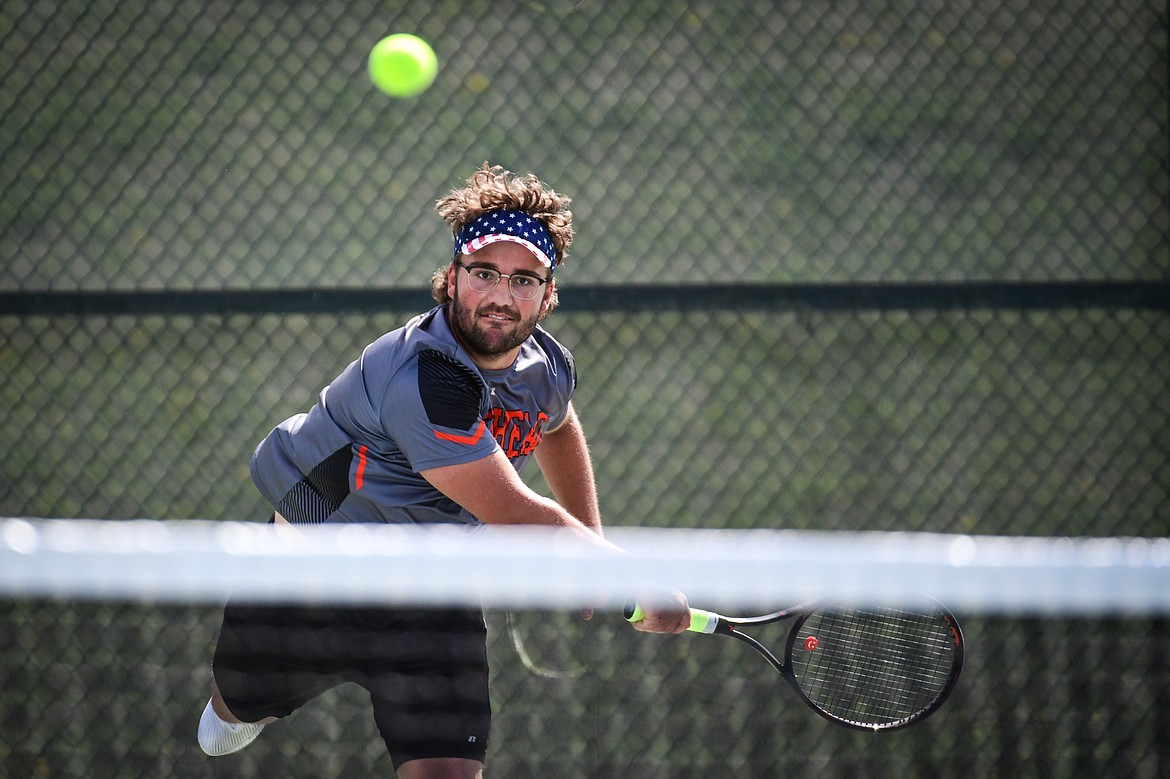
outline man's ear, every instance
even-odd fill
[[[550,278],[543,297],[540,308],[541,312],[547,312],[550,306],[550,303],[555,293],[555,278]]]
[[[449,267],[447,273],[447,290],[448,296],[453,300],[455,296],[457,279],[457,275],[459,268],[454,260]]]

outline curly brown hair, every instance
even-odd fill
[[[486,163],[467,180],[464,187],[452,191],[436,202],[435,209],[450,226],[453,237],[465,225],[487,212],[506,209],[523,211],[541,222],[549,232],[555,251],[555,266],[559,267],[564,261],[573,238],[572,213],[568,207],[572,199],[559,194],[545,185],[532,172],[521,177],[499,166]],[[447,266],[442,266],[433,273],[431,283],[432,297],[439,303],[449,302],[450,298],[447,291]],[[555,287],[553,295],[541,318],[557,306]]]

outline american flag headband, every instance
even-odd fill
[[[505,241],[520,244],[532,252],[543,265],[551,270],[555,267],[556,253],[551,236],[544,225],[526,212],[517,210],[498,210],[486,213],[460,228],[455,237],[454,256],[469,255],[490,243]]]

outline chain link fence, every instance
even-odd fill
[[[250,451],[275,423],[300,410],[369,342],[423,308],[429,271],[446,262],[450,237],[430,205],[485,160],[538,176],[573,197],[578,235],[560,277],[563,305],[547,325],[576,355],[582,378],[576,401],[591,440],[606,519],[616,525],[1099,535],[1170,535],[1170,168],[1166,7],[1148,2],[783,2],[610,4],[598,2],[8,2],[0,10],[0,295],[19,311],[0,310],[0,516],[262,519],[268,512],[247,476]],[[751,658],[715,681],[699,669],[727,663],[727,648],[633,636],[617,624],[520,613],[512,631],[491,614],[496,726],[490,776],[828,775],[1163,776],[1170,761],[1168,629],[1165,619],[967,619],[972,655],[956,700],[924,726],[883,740],[834,731],[779,694],[758,700]],[[0,776],[391,775],[365,704],[347,687],[306,709],[257,751],[209,763],[193,743],[218,616],[214,607],[4,601],[0,606]],[[278,295],[306,290],[387,290],[387,306],[378,312],[267,309],[240,298],[225,310],[135,310],[133,294],[234,292]],[[437,48],[438,82],[415,100],[396,102],[375,91],[363,72],[369,47],[392,31],[415,31]],[[915,306],[718,305],[710,288],[802,285],[919,285]],[[975,283],[1053,285],[1040,306],[932,305],[932,292]],[[1063,303],[1062,288],[1088,283],[1130,284],[1143,305]],[[544,662],[584,669],[574,679],[545,679],[520,664],[513,637]],[[133,293],[120,310],[68,309],[75,294]],[[417,308],[393,296],[418,289]]]

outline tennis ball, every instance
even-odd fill
[[[428,43],[415,35],[400,33],[386,36],[374,46],[369,55],[368,68],[372,82],[384,93],[397,98],[413,97],[425,91],[433,82],[437,74],[438,64],[436,54]]]

